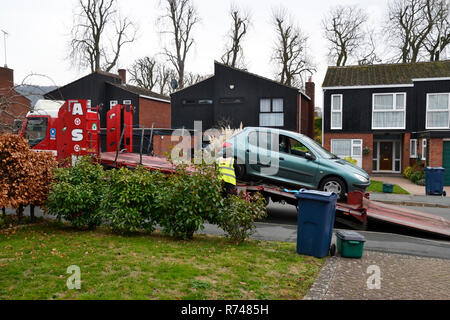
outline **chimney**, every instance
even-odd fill
[[[12,88],[14,85],[13,69],[11,69],[4,67],[0,67],[0,87],[3,88]]]
[[[119,69],[118,72],[119,75],[122,80],[122,84],[126,84],[126,69]]]
[[[305,92],[311,99],[311,101],[308,110],[308,121],[307,119],[308,124],[307,135],[312,138],[314,137],[314,117],[315,97],[315,84],[316,83],[312,82],[312,77],[310,76],[307,83],[305,85]]]

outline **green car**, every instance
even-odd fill
[[[365,171],[349,162],[341,159],[326,150],[312,139],[299,133],[278,129],[258,127],[247,127],[226,141],[223,146],[223,152],[227,152],[228,157],[232,151],[235,159],[235,169],[237,180],[247,180],[251,178],[255,180],[267,180],[288,187],[302,187],[337,193],[340,200],[346,197],[346,193],[358,190],[364,192],[370,183],[369,176]]]

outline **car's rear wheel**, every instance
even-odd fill
[[[341,200],[345,198],[346,190],[346,186],[344,182],[341,178],[337,177],[331,177],[327,178],[323,181],[322,182],[319,189],[322,191],[329,192],[333,192],[337,194],[338,196],[338,200]]]
[[[238,180],[245,180],[246,178],[246,171],[245,164],[238,164],[235,158],[235,162],[234,166],[236,178]]]

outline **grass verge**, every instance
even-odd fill
[[[249,241],[240,245],[230,244],[225,238],[202,235],[196,235],[192,241],[178,241],[155,233],[151,235],[143,234],[120,236],[112,234],[103,229],[92,231],[77,231],[67,226],[55,223],[49,223],[12,230],[4,230],[0,232],[0,299],[301,299],[315,280],[325,260],[296,254],[295,244],[277,242]],[[66,273],[69,265],[78,265],[81,271],[81,289],[67,289],[66,282],[71,275]]]
[[[382,189],[383,182],[381,181],[371,180],[371,183],[369,187],[367,188],[367,192],[378,192],[383,193],[383,187]],[[393,188],[393,192],[391,193],[398,194],[408,194],[410,193],[399,186],[395,184]]]

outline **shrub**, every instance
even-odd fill
[[[411,175],[414,171],[412,167],[410,166],[409,166],[405,168],[403,172],[404,177],[408,179],[410,179]]]
[[[22,216],[23,207],[29,205],[35,205],[39,206],[43,205],[46,200],[53,178],[52,170],[56,167],[56,162],[52,154],[48,152],[36,152],[31,150],[27,142],[23,137],[13,134],[0,135],[0,183],[1,187],[0,194],[0,207],[11,207],[17,209],[19,218]]]
[[[416,184],[421,186],[425,186],[426,184],[426,180],[425,179],[421,179],[417,181]]]
[[[267,214],[266,207],[266,201],[259,193],[252,196],[241,193],[236,196],[233,195],[227,198],[225,204],[221,209],[220,216],[220,220],[218,224],[226,233],[231,240],[238,243],[242,242],[255,232],[255,220],[264,218]]]
[[[151,233],[157,222],[157,216],[159,205],[155,198],[158,192],[162,192],[165,189],[163,184],[167,177],[159,172],[153,172],[140,166],[135,170],[131,170],[124,168],[107,172],[107,181],[108,187],[104,194],[101,204],[102,219],[111,227],[113,231],[122,233],[135,232],[142,228]]]
[[[420,171],[416,171],[411,174],[410,179],[413,183],[418,183],[416,182],[422,179],[424,179],[424,173]]]
[[[159,213],[158,218],[159,223],[165,234],[182,239],[190,239],[199,228],[203,229],[205,220],[214,223],[218,221],[217,216],[224,200],[220,197],[221,187],[220,181],[217,178],[214,166],[198,165],[195,172],[189,172],[185,165],[178,165],[176,169],[176,173],[168,176],[163,188],[157,192],[156,201],[161,205],[158,209]]]
[[[102,166],[93,162],[92,158],[86,157],[81,157],[74,166],[55,169],[55,182],[52,186],[50,192],[46,205],[48,213],[55,215],[59,218],[63,218],[72,223],[72,225],[78,228],[82,228],[87,227],[92,228],[99,225],[101,220],[99,209],[105,186],[105,175]]]

